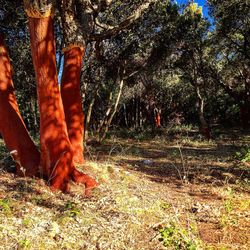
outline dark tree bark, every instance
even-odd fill
[[[238,92],[235,90],[230,86],[224,83],[221,77],[215,68],[211,67],[210,66],[210,70],[214,78],[220,85],[229,96],[234,99],[235,103],[239,106],[240,110],[240,117],[242,125],[243,128],[247,128],[250,127],[250,70],[246,67],[243,66],[242,75],[244,79],[245,83],[245,87],[244,91],[240,92]]]
[[[110,94],[110,105],[109,105],[104,118],[103,119],[98,129],[98,133],[99,139],[100,142],[104,140],[105,139],[108,132],[110,126],[115,115],[117,111],[123,89],[124,83],[123,75],[124,77],[125,70],[122,70],[122,72],[119,70],[116,82],[119,84],[119,90],[115,100],[115,102],[113,105],[112,100],[112,91]]]

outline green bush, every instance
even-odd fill
[[[177,250],[183,249],[188,250],[194,250],[198,249],[198,246],[195,240],[191,239],[191,238],[188,231],[185,229],[176,225],[175,223],[171,222],[169,225],[159,230],[161,236],[160,239],[165,247],[172,247]]]
[[[236,159],[240,160],[242,162],[250,162],[250,147],[248,146],[241,148],[241,150],[235,153],[235,155]]]

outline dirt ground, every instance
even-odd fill
[[[205,141],[200,137],[184,131],[168,135],[158,135],[153,138],[125,139],[114,137],[108,140],[102,145],[93,144],[87,146],[85,152],[88,164],[78,167],[96,177],[100,185],[91,198],[83,197],[82,186],[75,186],[70,194],[52,193],[43,180],[24,178],[17,178],[5,171],[4,160],[1,161],[2,169],[0,176],[0,249],[142,249],[250,249],[250,164],[241,162],[234,157],[244,147],[250,144],[250,133],[231,130],[226,132],[220,131],[215,140]],[[8,158],[8,154],[0,141],[0,159]]]

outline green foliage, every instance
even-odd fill
[[[34,197],[33,197],[31,201],[33,201],[31,202],[38,205],[42,205],[44,202],[45,201],[43,197],[38,195]]]
[[[150,138],[150,130],[149,135],[134,130],[140,123],[140,128],[153,127],[152,110],[156,107],[161,110],[162,120],[163,125],[167,125],[178,116],[182,117],[181,123],[199,124],[196,92],[195,87],[199,86],[204,102],[204,110],[206,121],[216,123],[232,124],[239,121],[239,107],[243,104],[247,104],[247,85],[249,72],[248,68],[250,47],[249,36],[249,5],[246,1],[234,0],[212,0],[207,3],[210,8],[210,14],[214,17],[216,25],[212,29],[207,19],[202,16],[202,7],[193,1],[186,5],[180,6],[173,1],[157,0],[141,13],[139,18],[127,28],[97,44],[89,42],[88,48],[90,53],[86,53],[82,77],[83,89],[85,100],[84,106],[87,110],[94,99],[92,114],[87,128],[97,131],[100,124],[108,112],[112,113],[118,90],[117,77],[119,70],[124,69],[124,87],[119,105],[113,120],[114,126],[125,127],[131,130],[127,136],[140,140]],[[6,39],[14,72],[13,77],[17,98],[24,121],[32,135],[37,135],[39,128],[39,113],[37,103],[35,77],[31,57],[28,31],[26,25],[26,16],[21,2],[15,1],[2,1],[2,9],[0,6],[0,31],[6,34]],[[100,13],[94,13],[94,18],[104,25],[117,27],[143,4],[142,0],[134,1],[113,1],[109,7],[100,9]],[[57,44],[61,39],[61,20],[56,10],[55,21]],[[100,34],[107,29],[97,25],[93,30]],[[78,13],[83,15],[84,11],[78,6]],[[105,1],[93,1],[97,6]],[[98,55],[98,45],[100,50]]]
[[[181,124],[183,125],[174,125],[169,127],[168,130],[168,134],[187,134],[197,130],[198,128],[191,125]]]
[[[234,207],[233,208],[233,203],[232,199],[227,199],[226,201],[225,199],[224,206],[224,207],[226,211],[228,214],[232,212]]]
[[[9,200],[7,199],[1,199],[0,202],[0,209],[5,213],[3,214],[10,215],[12,213]]]
[[[21,249],[30,249],[31,247],[31,243],[29,239],[23,239],[19,241],[18,244]]]
[[[149,128],[142,129],[144,128],[139,129],[135,129],[131,128],[132,129],[127,129],[123,128],[125,129],[120,129],[115,131],[115,134],[120,137],[123,138],[128,138],[137,140],[141,141],[151,139],[155,136],[154,132]]]
[[[33,220],[29,217],[25,218],[24,218],[22,222],[23,225],[28,228],[32,226]]]
[[[79,209],[78,207],[77,209],[77,204],[73,202],[69,201],[68,201],[65,206],[65,210],[66,210],[68,216],[71,217],[75,217],[81,213]]]
[[[202,15],[202,8],[200,5],[199,7],[197,3],[191,3],[186,7],[185,12],[185,14],[188,14],[192,16],[193,18],[195,15],[200,16]]]
[[[248,146],[241,148],[241,150],[236,152],[235,154],[235,158],[241,161],[242,162],[250,162],[250,147]]]
[[[173,205],[167,202],[162,202],[164,203],[161,203],[160,207],[164,210],[169,210],[172,206]]]
[[[195,240],[193,240],[190,236],[188,231],[180,226],[173,222],[172,221],[169,225],[161,229],[160,228],[160,232],[161,238],[160,239],[165,247],[172,247],[177,250],[181,249],[190,250],[194,250],[198,249],[198,245]]]

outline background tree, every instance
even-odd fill
[[[246,1],[233,0],[227,1],[218,1],[214,0],[209,2],[210,10],[211,14],[216,21],[216,28],[214,32],[214,44],[218,44],[215,47],[215,69],[217,77],[217,81],[223,87],[227,94],[231,96],[240,107],[241,120],[244,127],[249,126],[250,113],[249,109],[250,105],[250,38],[250,4]]]

